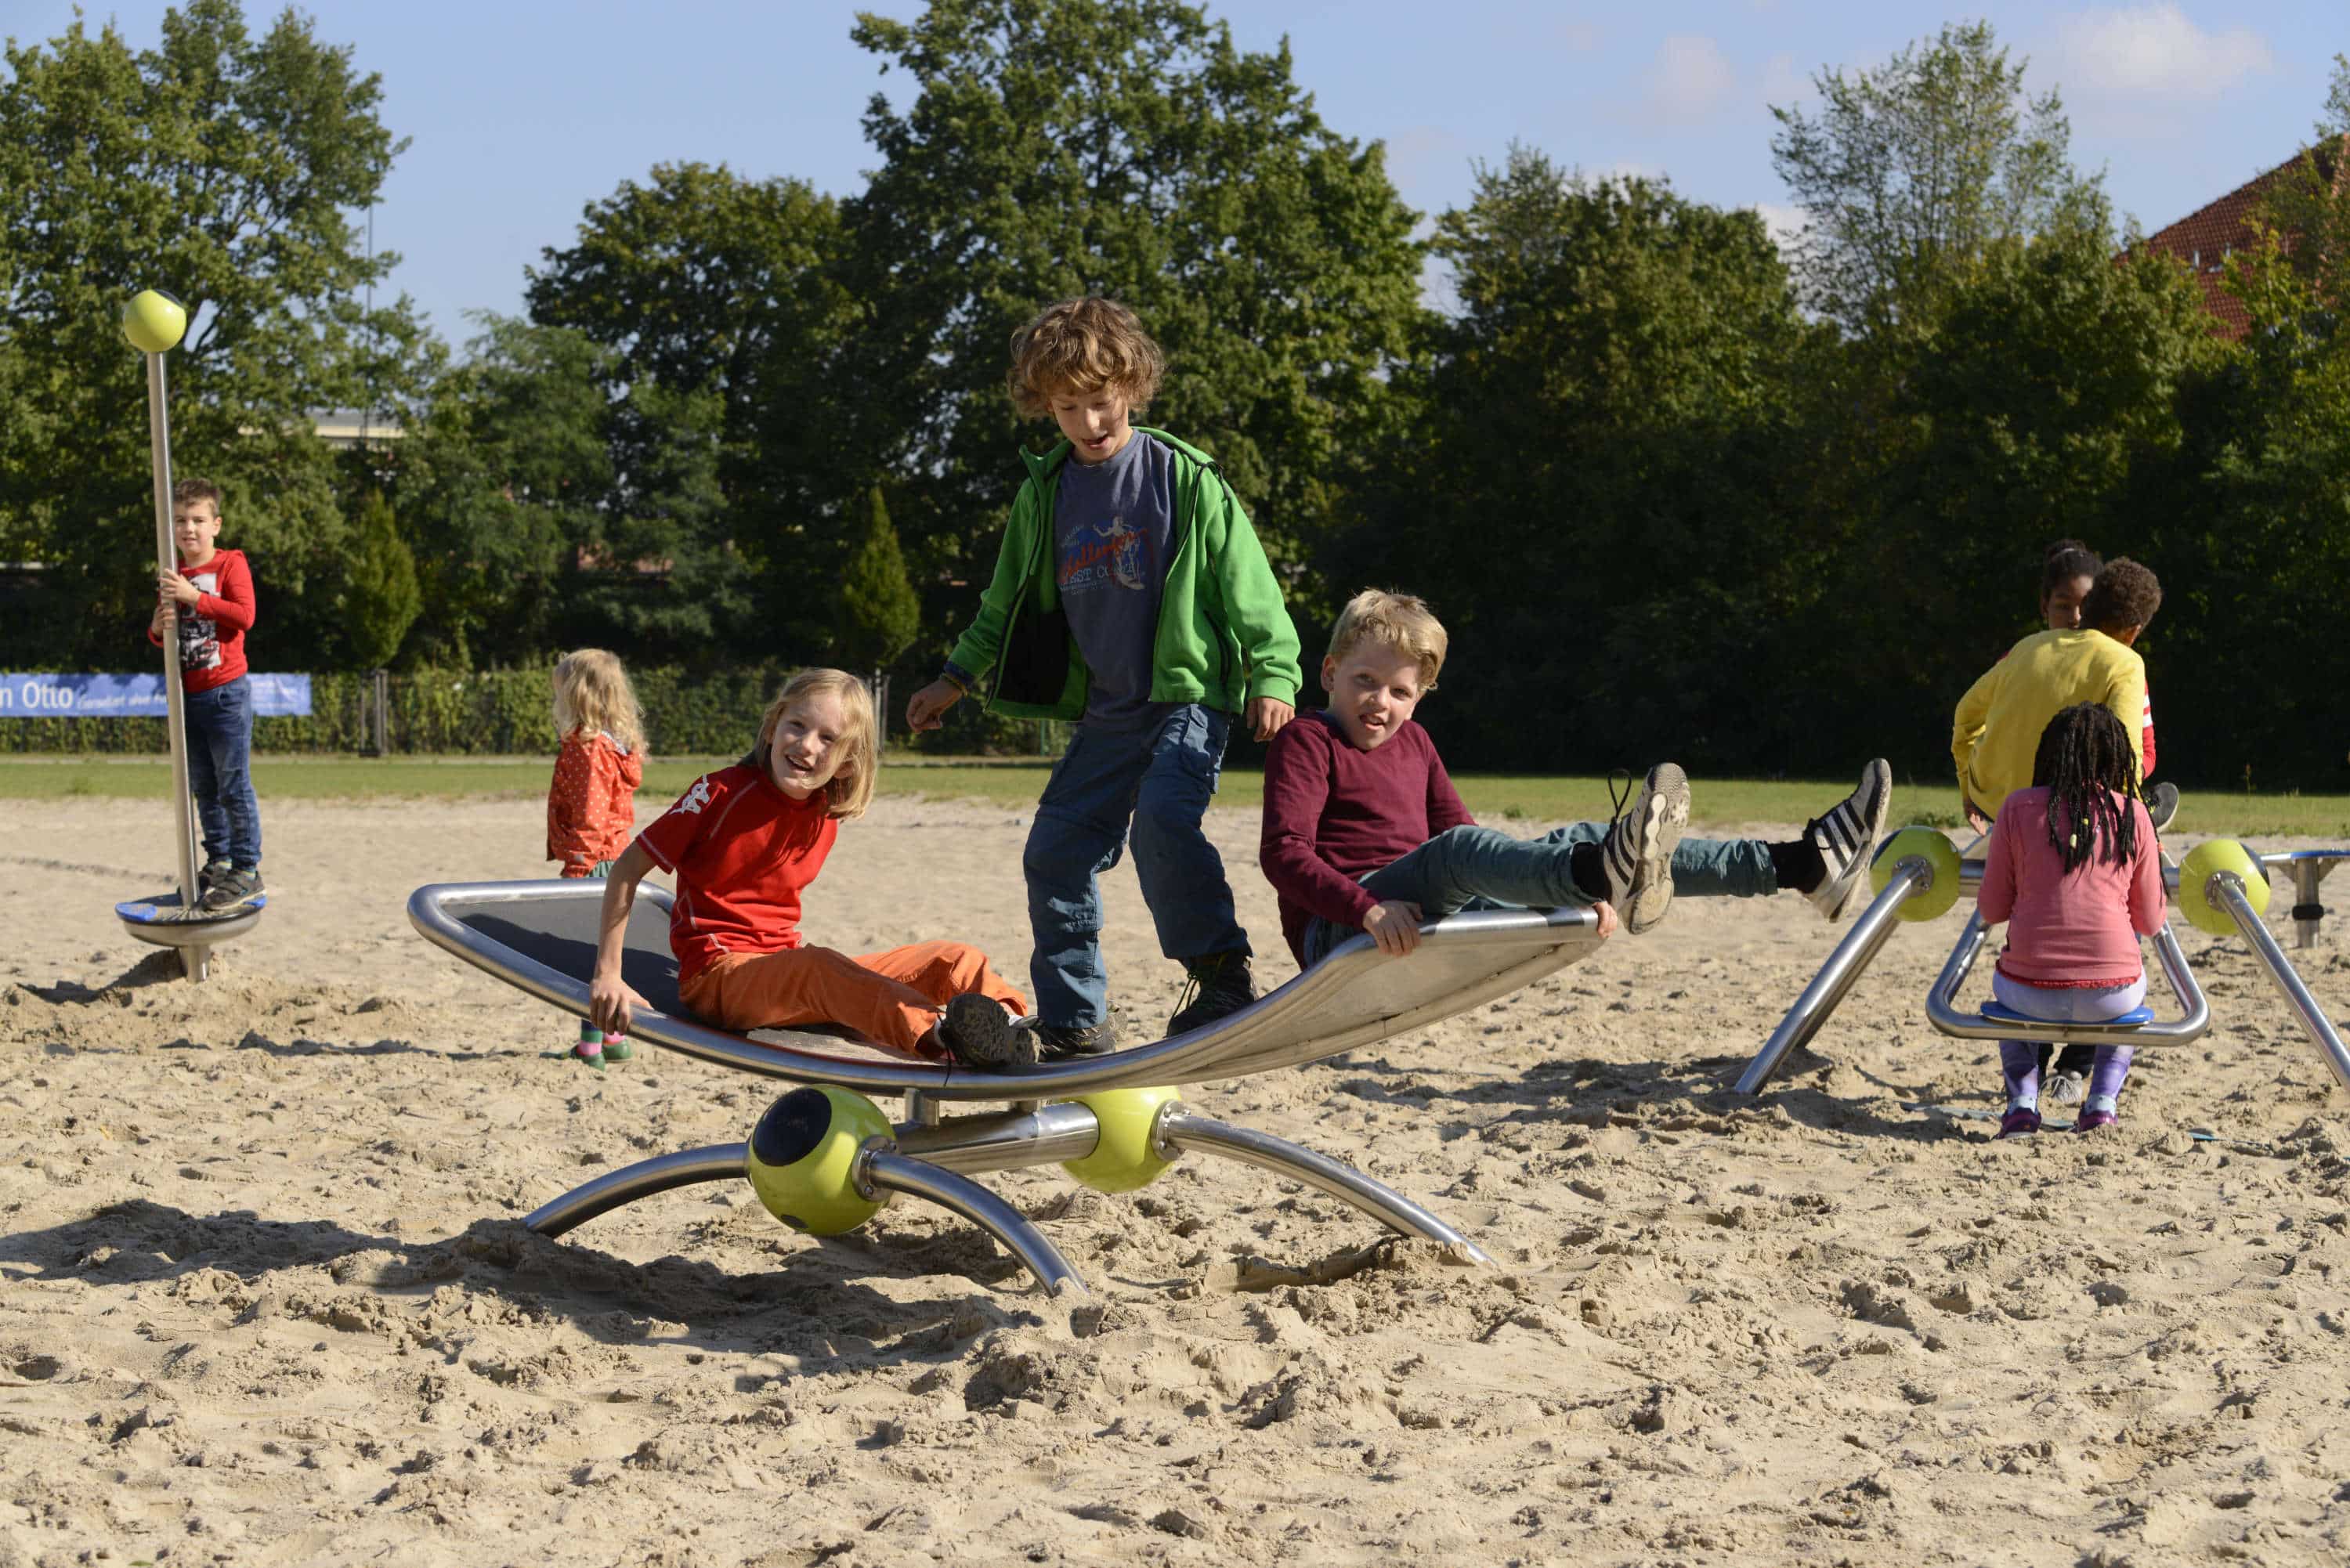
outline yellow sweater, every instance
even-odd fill
[[[1994,817],[2008,794],[2031,785],[2038,744],[2048,722],[2063,709],[2082,702],[2096,702],[2114,713],[2129,736],[2135,762],[2143,774],[2143,734],[2147,723],[2147,689],[2143,659],[2132,648],[2097,630],[2048,630],[2026,636],[1979,679],[1960,701],[1954,716],[1951,748],[1962,793],[1986,817]]]

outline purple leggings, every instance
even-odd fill
[[[2143,1003],[2147,986],[2145,975],[2125,985],[2104,988],[2044,988],[2029,985],[1995,971],[1993,992],[2000,1003],[2033,1018],[2058,1023],[2104,1022],[2131,1011]],[[2002,1041],[2000,1047],[2004,1082],[2011,1105],[2036,1105],[2041,1081],[2040,1046],[2035,1043]],[[2089,1099],[2110,1101],[2118,1096],[2134,1057],[2133,1046],[2096,1046],[2087,1092]]]

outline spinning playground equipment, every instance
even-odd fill
[[[176,805],[178,861],[176,891],[116,904],[116,912],[130,935],[151,944],[177,949],[186,978],[199,981],[208,978],[210,949],[245,933],[257,924],[267,900],[261,895],[224,911],[207,911],[199,907],[196,829],[191,791],[180,647],[177,636],[165,636],[163,644],[168,737]],[[157,568],[175,560],[165,356],[179,343],[186,328],[186,312],[178,300],[159,290],[148,289],[128,301],[121,315],[125,336],[146,361],[156,523]]]
[[[1915,826],[1889,836],[1877,852],[1870,872],[1877,894],[1735,1084],[1736,1093],[1752,1096],[1769,1081],[1789,1053],[1811,1041],[1900,922],[1933,920],[1981,884],[1982,861],[1965,858],[1942,833]],[[2204,1035],[2212,1021],[2210,1008],[2168,921],[2152,939],[2164,974],[2182,1010],[2178,1018],[2159,1023],[2147,1007],[2106,1023],[2061,1024],[2031,1019],[1991,1002],[1974,1014],[1960,1011],[1956,999],[1986,943],[1988,929],[1979,913],[1972,913],[1928,996],[1928,1019],[1940,1033],[1970,1040],[2147,1046],[2185,1044]],[[2229,839],[2199,844],[2176,867],[2165,857],[2165,887],[2191,925],[2213,936],[2241,935],[2322,1054],[2337,1084],[2350,1091],[2350,1052],[2262,920],[2270,892],[2265,862]]]
[[[824,1236],[856,1229],[900,1194],[945,1206],[994,1236],[1052,1295],[1085,1295],[1085,1282],[1035,1224],[970,1176],[976,1173],[1057,1162],[1078,1182],[1105,1193],[1139,1189],[1185,1153],[1219,1157],[1266,1169],[1349,1204],[1396,1231],[1450,1245],[1480,1265],[1492,1261],[1465,1236],[1417,1203],[1349,1167],[1284,1139],[1201,1116],[1184,1106],[1176,1086],[1292,1067],[1428,1025],[1521,988],[1586,957],[1600,941],[1596,918],[1586,910],[1468,912],[1424,926],[1420,949],[1403,961],[1382,959],[1369,937],[1357,936],[1283,987],[1214,1024],[1173,1038],[1108,1054],[995,1071],[869,1054],[830,1034],[763,1030],[742,1035],[696,1023],[682,1014],[668,935],[670,894],[642,885],[627,930],[622,978],[653,1006],[631,1012],[630,1036],[723,1066],[802,1085],[770,1106],[746,1141],[681,1150],[614,1169],[540,1207],[523,1222],[550,1238],[642,1198],[690,1184],[747,1178],[767,1209],[792,1228]],[[430,885],[411,895],[409,919],[425,939],[532,996],[586,1017],[604,885],[575,880]],[[869,1096],[903,1096],[906,1119],[892,1124]],[[972,1103],[1009,1106],[950,1116]]]

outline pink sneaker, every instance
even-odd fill
[[[2035,1109],[2014,1108],[2009,1111],[2002,1118],[1997,1137],[2002,1139],[2035,1134],[2042,1129],[2042,1118]]]
[[[2082,1114],[2075,1122],[2074,1132],[2085,1134],[2096,1131],[2117,1125],[2117,1113],[2107,1111],[2089,1111]]]

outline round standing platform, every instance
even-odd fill
[[[218,912],[183,909],[178,892],[169,891],[146,898],[118,903],[114,909],[129,935],[154,945],[177,949],[205,948],[224,943],[251,930],[258,922],[267,905],[266,895],[261,895],[234,909]]]

